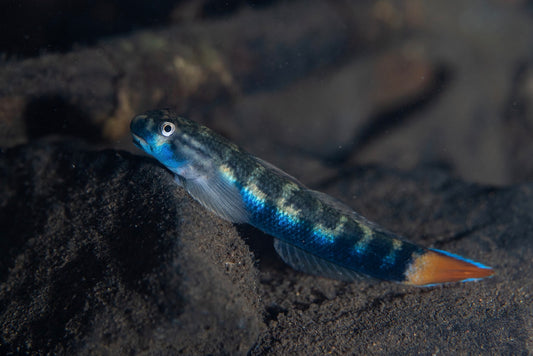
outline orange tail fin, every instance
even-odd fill
[[[443,283],[472,281],[492,276],[494,273],[493,269],[480,263],[469,260],[457,255],[449,253],[445,251],[431,249],[424,254],[417,257],[412,263],[405,275],[407,284],[422,286],[429,286]]]

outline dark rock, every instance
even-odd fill
[[[148,350],[152,352],[195,354],[216,353],[243,354],[253,343],[263,325],[257,290],[257,275],[249,251],[231,225],[209,215],[172,182],[172,175],[151,160],[116,151],[87,151],[68,143],[50,144],[41,142],[3,151],[0,157],[0,321],[2,328],[0,348],[2,353],[125,354]]]
[[[181,353],[246,354],[317,354],[328,353],[351,354],[476,353],[519,354],[528,351],[533,301],[530,262],[533,256],[533,184],[523,184],[502,189],[454,180],[442,167],[421,168],[409,173],[370,166],[349,169],[322,183],[320,189],[343,200],[370,219],[421,244],[457,253],[495,267],[496,277],[481,282],[422,288],[367,281],[347,283],[309,276],[291,269],[274,256],[269,237],[248,226],[238,228],[261,263],[255,268],[249,250],[234,228],[201,208],[173,183],[171,175],[152,160],[117,151],[86,151],[73,144],[40,142],[3,151],[0,157],[0,279],[0,320],[2,327],[1,351],[5,353],[125,353],[172,354]]]

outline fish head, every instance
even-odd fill
[[[181,118],[169,110],[154,110],[134,117],[131,122],[130,128],[134,144],[141,149],[155,158],[168,168],[174,170],[186,164],[190,155],[187,151],[191,149],[190,137],[194,137],[194,132],[196,124],[189,120]]]

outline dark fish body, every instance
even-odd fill
[[[407,241],[370,222],[347,206],[324,194],[309,189],[284,172],[248,153],[207,128],[180,117],[168,110],[146,112],[132,120],[131,129],[134,141],[138,146],[156,158],[176,175],[176,181],[204,206],[229,221],[251,224],[275,238],[275,248],[282,259],[294,268],[308,273],[345,280],[355,280],[359,275],[416,285],[430,285],[449,282],[475,280],[492,275],[492,268],[443,251],[428,249]]]

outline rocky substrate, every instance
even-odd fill
[[[532,275],[529,271],[533,254],[533,183],[499,188],[468,183],[454,178],[442,167],[425,167],[410,171],[398,171],[376,166],[352,166],[323,181],[318,188],[342,200],[372,220],[423,245],[452,251],[495,267],[496,277],[479,282],[428,288],[414,288],[383,282],[366,281],[347,283],[306,275],[289,268],[275,256],[270,237],[248,226],[226,223],[203,209],[173,182],[172,174],[150,159],[115,150],[94,151],[69,141],[40,141],[0,151],[0,352],[4,354],[35,353],[70,354],[264,354],[383,353],[387,354],[440,353],[477,353],[518,354],[532,348]]]

